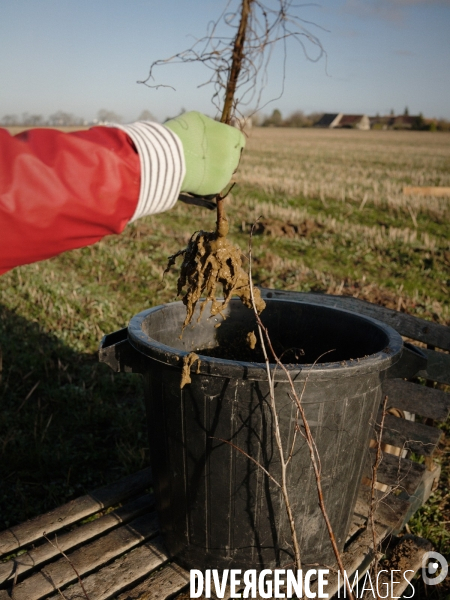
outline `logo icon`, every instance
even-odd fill
[[[440,553],[430,551],[425,553],[422,559],[422,577],[424,582],[428,585],[436,585],[444,581],[448,573],[448,564],[446,559]],[[439,570],[441,572],[437,574]]]

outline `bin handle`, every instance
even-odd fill
[[[128,339],[128,328],[124,328],[104,336],[100,342],[99,351],[99,361],[107,364],[114,372],[124,372],[143,373],[142,365],[144,356],[131,345]]]
[[[404,378],[409,379],[415,376],[418,372],[427,368],[427,354],[423,350],[412,344],[405,341],[403,344],[403,351],[400,360],[387,370],[387,378],[391,379],[394,378]]]

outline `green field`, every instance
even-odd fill
[[[147,465],[148,455],[140,377],[113,373],[97,362],[96,350],[103,335],[125,326],[132,315],[146,308],[176,299],[176,274],[163,275],[168,256],[184,246],[194,230],[214,228],[215,215],[203,209],[180,204],[169,213],[147,218],[127,227],[122,236],[111,236],[95,246],[67,253],[42,263],[20,267],[0,277],[0,342],[3,352],[3,375],[0,387],[0,529],[6,528]],[[405,185],[450,186],[450,135],[442,133],[378,131],[372,132],[295,129],[256,129],[251,133],[228,208],[231,225],[230,237],[246,252],[251,224],[260,217],[253,243],[255,283],[288,290],[317,291],[356,296],[444,324],[449,324],[450,244],[450,198],[408,197],[402,191]],[[439,552],[450,555],[449,445],[443,442],[439,457],[444,466],[440,485],[429,504],[411,523],[411,530],[432,540]]]

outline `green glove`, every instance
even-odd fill
[[[197,112],[193,111],[185,113],[174,119],[167,121],[164,125],[177,135],[182,143],[185,158],[186,172],[182,185],[181,191],[203,196],[219,193],[229,182],[239,163],[241,152],[245,145],[245,137],[238,129],[218,122]]]

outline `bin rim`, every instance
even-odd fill
[[[191,368],[192,372],[214,376],[257,380],[262,381],[267,380],[266,363],[255,363],[218,358],[202,355],[193,348],[191,351],[177,349],[162,343],[151,337],[143,328],[144,322],[152,315],[160,311],[169,310],[173,307],[182,305],[181,301],[161,305],[144,310],[131,318],[128,327],[128,339],[131,345],[142,354],[161,363],[175,367],[182,368],[184,358],[193,351],[200,357],[200,366],[197,360]],[[341,314],[350,314],[355,318],[365,322],[369,322],[381,329],[386,335],[389,341],[387,346],[381,350],[365,357],[335,362],[326,362],[314,364],[285,365],[294,381],[340,378],[385,371],[400,360],[403,349],[403,340],[399,333],[388,325],[370,317],[339,308],[325,306],[316,301],[300,302],[289,299],[268,299],[269,304],[295,304],[308,305]],[[270,369],[275,381],[287,381],[288,377],[284,371],[274,363],[270,363]]]

